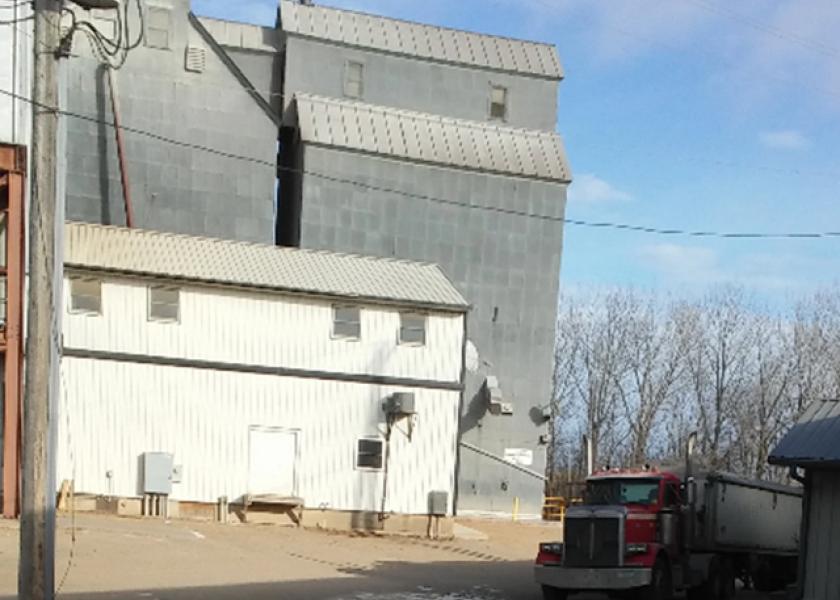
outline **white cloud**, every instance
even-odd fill
[[[569,202],[576,204],[599,204],[613,202],[625,202],[633,199],[630,194],[615,187],[611,184],[593,174],[585,173],[584,174],[576,175],[569,189]]]
[[[798,150],[806,148],[809,144],[809,140],[799,131],[795,130],[779,130],[775,131],[769,131],[763,132],[759,135],[759,139],[762,144],[768,148],[788,150]]]
[[[642,264],[657,274],[666,288],[682,290],[692,289],[701,290],[720,284],[737,284],[764,293],[793,293],[801,291],[809,286],[807,276],[803,279],[800,274],[823,271],[835,272],[837,267],[798,253],[757,251],[740,253],[728,248],[725,255],[710,247],[672,243],[662,243],[645,246],[639,253]]]
[[[650,267],[672,283],[677,284],[689,283],[704,286],[720,282],[724,279],[718,255],[713,249],[700,246],[690,246],[671,243],[662,243],[648,246],[641,250],[641,257]]]

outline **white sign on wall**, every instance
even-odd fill
[[[504,452],[504,459],[510,463],[528,467],[533,464],[533,451],[529,449],[513,448],[506,448]]]

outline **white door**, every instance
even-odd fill
[[[249,490],[249,494],[254,495],[268,494],[282,496],[296,496],[296,484],[297,431],[254,427],[250,429]]]

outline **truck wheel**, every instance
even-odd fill
[[[722,566],[720,578],[719,596],[720,600],[732,600],[735,596],[735,579],[734,568],[731,560],[725,560]]]
[[[639,600],[671,600],[673,596],[673,585],[671,572],[669,567],[667,561],[662,558],[658,558],[654,566],[651,576],[651,584],[641,589],[639,596]]]
[[[687,600],[721,600],[722,580],[720,567],[717,559],[712,559],[707,578],[701,585],[688,589]]]
[[[543,584],[542,589],[543,600],[567,600],[569,595],[569,591],[552,587]]]

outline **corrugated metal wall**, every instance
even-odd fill
[[[26,3],[13,4],[6,3],[0,11],[0,20],[19,20],[19,23],[0,25],[0,89],[28,98],[31,94],[32,48],[32,21],[22,20],[31,15],[31,7]],[[20,99],[16,99],[7,94],[0,94],[0,142],[30,146],[31,117],[30,104]]]
[[[811,474],[809,527],[805,563],[804,600],[837,600],[840,596],[840,471],[816,471]]]
[[[416,393],[416,426],[409,441],[406,422],[400,422],[392,437],[387,510],[400,513],[426,514],[429,491],[448,490],[452,506],[460,392],[252,374],[85,358],[64,357],[62,365],[62,390],[59,424],[59,481],[74,478],[78,492],[132,497],[140,494],[141,453],[152,451],[172,452],[183,469],[183,482],[174,486],[173,499],[212,502],[226,494],[233,502],[248,491],[248,433],[251,425],[299,429],[298,493],[309,507],[379,511],[382,492],[382,473],[355,469],[357,438],[384,434],[383,398],[398,390]],[[181,294],[181,323],[163,324],[146,321],[147,288],[141,281],[106,281],[102,288],[103,315],[65,314],[64,341],[69,348],[317,370],[457,382],[460,378],[463,316],[430,314],[426,347],[398,346],[398,309],[363,307],[361,342],[331,340],[332,315],[330,302],[205,288],[185,288]]]
[[[248,432],[251,425],[299,429],[298,495],[312,508],[379,511],[382,491],[382,473],[355,469],[357,438],[384,434],[381,401],[389,394],[402,389],[365,384],[344,383],[82,359],[65,358],[63,364],[63,388],[59,426],[59,480],[75,479],[77,492],[129,497],[141,494],[139,461],[143,452],[158,451],[174,453],[175,463],[183,466],[183,482],[174,486],[173,499],[214,503],[222,494],[235,501],[248,491]],[[459,392],[415,389],[418,414],[411,441],[405,433],[407,424],[401,422],[392,437],[387,510],[400,513],[426,514],[428,492],[443,489],[453,495]]]
[[[97,316],[66,314],[64,326],[65,347],[251,365],[272,366],[346,373],[379,375],[452,382],[459,382],[463,332],[462,315],[441,313],[429,315],[427,323],[427,345],[420,347],[398,345],[399,309],[369,307],[362,310],[362,335],[360,341],[344,341],[331,339],[332,307],[330,302],[264,294],[195,287],[182,288],[180,298],[181,319],[179,324],[149,322],[147,318],[148,285],[144,281],[105,280],[102,286],[103,315]],[[65,303],[69,307],[69,283]]]

